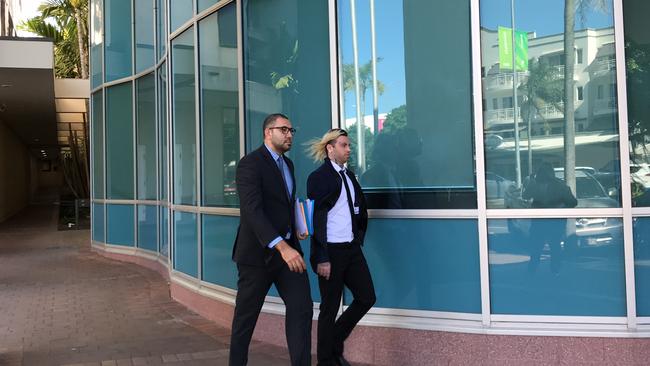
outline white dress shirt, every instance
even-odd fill
[[[333,207],[328,211],[327,226],[327,241],[330,243],[338,243],[351,242],[354,237],[352,230],[352,219],[349,207],[347,201],[347,197],[345,187],[342,180],[341,183],[341,192],[337,201]],[[355,196],[354,187],[349,177],[345,173],[345,178],[350,189],[350,193],[352,200],[352,204],[354,207]],[[330,161],[339,176],[340,176],[340,171],[344,169],[332,161]]]

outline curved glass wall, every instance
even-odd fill
[[[173,160],[174,204],[196,205],[197,201],[196,182],[196,110],[194,50],[194,40],[193,27],[172,40],[172,65],[173,69],[172,90],[173,99],[172,108],[173,138]]]
[[[563,15],[569,1],[479,0],[477,9],[471,1],[371,2],[344,0],[333,2],[240,0],[153,1],[144,5],[133,1],[91,0],[92,167],[93,171],[92,240],[110,245],[135,247],[159,254],[175,271],[229,289],[236,289],[236,267],[230,257],[239,219],[234,175],[239,157],[261,145],[261,122],[268,113],[287,113],[297,131],[290,157],[295,162],[298,197],[304,197],[306,176],[321,163],[308,160],[304,144],[334,126],[347,128],[353,141],[352,168],[361,182],[371,209],[365,251],[378,295],[372,319],[387,319],[391,325],[404,316],[443,329],[449,320],[503,326],[503,322],[592,324],[604,327],[627,322],[645,324],[650,314],[645,242],[650,214],[645,177],[648,104],[648,27],[643,15],[650,11],[643,0],[624,0],[627,105],[619,104],[623,67],[617,50],[613,5],[623,1],[579,2],[572,25]],[[631,191],[620,183],[629,142]],[[619,123],[627,124],[629,139],[621,147]],[[319,299],[315,275],[309,273],[314,301]],[[571,39],[573,52],[564,52],[567,38]],[[486,180],[476,181],[477,169],[483,170]],[[474,29],[469,19],[479,16],[480,24]],[[154,72],[135,78],[136,73],[150,69]],[[484,131],[483,141],[473,140],[479,131]],[[627,238],[627,225],[631,225],[634,237]],[[485,192],[486,208],[477,199]],[[627,279],[634,267],[635,282]],[[309,256],[309,242],[301,243]]]
[[[103,12],[103,0],[91,0],[90,5],[90,10],[91,14],[90,19],[90,69],[91,89],[100,86],[103,81],[103,21],[104,17]]]
[[[193,9],[194,0],[171,0],[170,3],[170,17],[171,33],[177,29],[192,18],[194,12]]]
[[[134,199],[134,143],[132,82],[128,82],[106,88],[105,118],[106,138],[105,142],[106,160],[106,199]]]
[[[238,201],[235,184],[235,168],[240,155],[239,130],[238,58],[237,47],[236,8],[235,4],[230,4],[199,22],[199,53],[202,142],[202,172],[203,180],[202,188],[203,206],[238,206]]]
[[[136,148],[137,162],[137,198],[140,200],[156,200],[157,196],[157,191],[156,186],[157,182],[156,153],[156,131],[155,108],[155,75],[152,73],[140,78],[136,82],[136,112],[137,144]]]
[[[144,1],[134,1],[134,16],[137,20],[135,23],[135,73],[138,73],[147,69],[153,66],[155,54],[154,45],[154,3],[150,0]]]
[[[157,55],[157,59],[160,60],[164,56],[166,52],[167,36],[167,1],[163,0],[156,0],[156,35]]]
[[[105,82],[108,82],[130,76],[132,72],[132,35],[131,2],[122,0],[104,0],[104,37],[105,78]]]

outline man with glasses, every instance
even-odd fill
[[[242,158],[237,166],[236,181],[240,202],[240,223],[233,250],[233,257],[238,269],[238,289],[233,320],[230,351],[230,366],[246,365],[248,361],[248,349],[257,320],[270,286],[274,283],[286,307],[286,335],[292,366],[311,366],[311,327],[313,308],[306,268],[299,240],[306,239],[306,233],[296,233],[294,216],[295,192],[294,165],[284,154],[291,149],[293,136],[296,131],[284,114],[271,114],[264,119],[263,128],[264,144]]]

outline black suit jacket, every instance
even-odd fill
[[[240,223],[233,249],[233,260],[239,264],[262,266],[269,263],[273,255],[277,255],[277,251],[267,247],[272,240],[279,236],[284,237],[290,231],[291,239],[286,242],[302,254],[301,247],[295,237],[294,228],[295,182],[293,162],[285,156],[284,159],[290,171],[294,183],[291,198],[288,197],[283,178],[279,169],[266,147],[262,145],[261,147],[243,157],[239,162],[236,173],[236,182],[240,203]]]
[[[313,228],[313,232],[311,236],[311,256],[310,260],[313,268],[319,263],[329,262],[329,256],[327,250],[327,217],[328,213],[336,203],[341,193],[342,187],[342,179],[340,175],[334,168],[330,160],[326,159],[322,165],[309,175],[307,183],[307,196],[314,201]],[[363,245],[368,221],[367,208],[364,196],[360,186],[354,174],[348,170],[346,170],[348,176],[353,184],[355,195],[354,207],[359,207],[359,214],[353,216],[353,220],[356,220],[356,232],[354,232],[354,243]]]

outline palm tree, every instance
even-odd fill
[[[610,0],[565,0],[564,17],[564,53],[565,57],[564,80],[564,120],[565,118],[564,151],[565,157],[564,178],[567,184],[575,194],[576,190],[575,173],[575,129],[574,86],[575,42],[574,31],[575,33],[575,21],[576,13],[580,14],[582,20],[584,21],[587,10],[592,9],[603,11],[607,11]]]
[[[365,114],[365,101],[366,91],[372,87],[372,65],[371,61],[369,61],[359,67],[359,81],[360,99],[361,103],[360,108],[364,116]],[[343,87],[344,91],[350,91],[355,90],[355,72],[353,64],[343,64]],[[386,86],[379,80],[377,80],[377,90],[379,95],[383,94]],[[375,126],[374,133],[378,133],[378,126]],[[377,58],[377,62],[381,62],[382,58]]]
[[[532,132],[532,119],[536,113],[546,123],[544,115],[542,111],[546,106],[551,106],[556,110],[564,112],[562,103],[563,99],[563,80],[554,67],[545,62],[542,62],[538,59],[533,59],[529,61],[529,75],[525,82],[518,87],[523,99],[521,107],[522,116],[528,127],[528,163],[529,175],[533,173],[532,160],[531,138]]]
[[[55,46],[55,75],[60,78],[88,78],[88,0],[47,0],[39,6],[40,15],[30,19],[20,24],[19,28],[44,37],[51,38]]]

